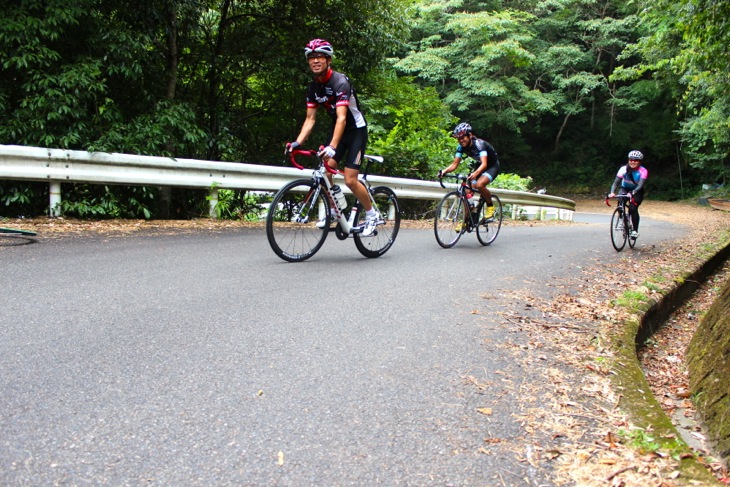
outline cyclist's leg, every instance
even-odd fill
[[[491,193],[487,187],[487,185],[492,182],[491,175],[490,176],[486,170],[477,180],[472,183],[472,187],[477,190],[480,194],[482,198],[487,204],[488,206],[492,206]]]
[[[644,195],[641,191],[633,196],[633,202],[629,201],[629,210],[631,217],[634,231],[638,232],[639,227],[640,217],[638,207],[642,203]]]
[[[345,183],[347,186],[358,200],[365,211],[369,211],[372,207],[368,194],[367,189],[364,185],[359,183],[358,179],[359,173],[359,169],[353,169],[349,167],[345,167],[344,171]]]
[[[499,167],[495,165],[484,171],[475,184],[475,188],[479,191],[486,206],[485,218],[491,218],[494,214],[494,208],[491,193],[487,187],[497,176],[499,172]]]
[[[344,161],[344,173],[346,185],[358,200],[366,212],[370,211],[372,207],[367,191],[366,187],[359,183],[358,178],[360,172],[360,168],[367,145],[367,127],[346,132],[343,136],[337,150],[338,153],[346,154]]]
[[[496,178],[500,171],[500,167],[498,162],[497,162],[486,169],[481,175],[476,182],[475,186],[482,196],[487,203],[491,206],[492,204],[491,198],[491,194],[487,187],[487,185],[492,183]]]

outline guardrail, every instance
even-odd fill
[[[295,168],[269,166],[244,163],[221,162],[111,153],[92,152],[7,145],[0,145],[0,179],[13,180],[23,180],[49,183],[49,206],[51,216],[60,216],[61,183],[85,183],[123,185],[171,186],[209,189],[210,215],[214,217],[219,189],[235,189],[265,191],[274,191],[293,179],[304,177],[310,173]],[[567,215],[560,212],[558,218],[572,220],[572,213],[575,209],[575,202],[565,198],[549,195],[490,188],[504,203],[530,207],[566,210]],[[372,174],[367,177],[374,185],[384,185],[393,189],[400,198],[438,200],[445,194],[438,182],[379,176]],[[446,187],[455,187],[454,183]]]

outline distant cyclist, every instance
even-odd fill
[[[628,163],[619,169],[610,191],[609,197],[616,197],[616,189],[620,186],[618,194],[626,194],[632,197],[628,201],[628,209],[632,220],[633,228],[630,237],[637,238],[640,219],[638,208],[644,198],[644,186],[648,176],[648,170],[641,165],[644,157],[643,153],[637,150],[631,150],[628,155]]]
[[[314,78],[308,87],[306,94],[306,117],[300,132],[296,140],[287,144],[287,150],[291,151],[301,146],[307,139],[315,126],[317,110],[322,106],[332,119],[333,125],[329,142],[320,153],[331,168],[336,169],[339,161],[344,160],[344,176],[346,185],[359,201],[366,213],[366,218],[362,236],[369,236],[373,234],[380,216],[372,206],[366,188],[358,180],[359,170],[366,148],[368,136],[366,121],[349,78],[344,74],[330,69],[334,51],[330,43],[322,39],[313,39],[304,47],[304,53]],[[319,222],[318,226],[323,227],[326,223],[326,219]],[[328,174],[331,183],[333,177]]]
[[[479,192],[486,204],[485,218],[492,218],[495,211],[492,201],[491,194],[487,187],[500,173],[500,165],[497,152],[491,144],[484,140],[477,137],[473,134],[471,125],[467,123],[460,123],[454,128],[452,136],[460,142],[456,151],[454,159],[450,166],[440,171],[438,175],[440,180],[444,175],[457,169],[465,155],[470,156],[473,160],[468,177],[470,186]]]

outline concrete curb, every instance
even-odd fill
[[[680,434],[653,395],[641,369],[637,354],[643,343],[657,331],[669,318],[672,312],[684,303],[710,275],[718,269],[730,256],[730,242],[728,242],[689,274],[677,280],[673,288],[657,300],[649,301],[638,318],[626,323],[622,335],[615,338],[612,344],[616,359],[613,380],[621,395],[620,406],[629,416],[633,424],[650,431],[663,446],[671,450],[688,452],[689,448],[681,438]],[[680,465],[682,478],[690,482],[701,482],[705,485],[720,485],[717,480],[693,455],[683,458]]]

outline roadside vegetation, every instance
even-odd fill
[[[453,157],[454,142],[447,135],[457,120],[467,120],[498,149],[505,174],[531,179],[535,187],[546,187],[549,194],[586,196],[605,188],[630,149],[642,149],[650,172],[649,199],[678,200],[696,196],[703,186],[724,189],[730,138],[727,127],[730,105],[727,57],[729,3],[706,0],[515,1],[419,0],[355,0],[348,2],[283,1],[211,2],[198,0],[133,2],[126,0],[21,0],[0,11],[0,144],[32,146],[279,165],[284,144],[296,135],[304,114],[303,89],[309,78],[301,47],[312,37],[326,37],[336,46],[335,66],[353,78],[370,124],[370,150],[386,157],[385,175],[429,179]],[[185,189],[63,185],[65,215],[84,218],[193,218],[206,213],[205,194]],[[0,217],[35,216],[45,214],[48,184],[0,180]],[[220,217],[249,218],[250,194],[225,194]],[[318,142],[327,124],[311,139]]]

